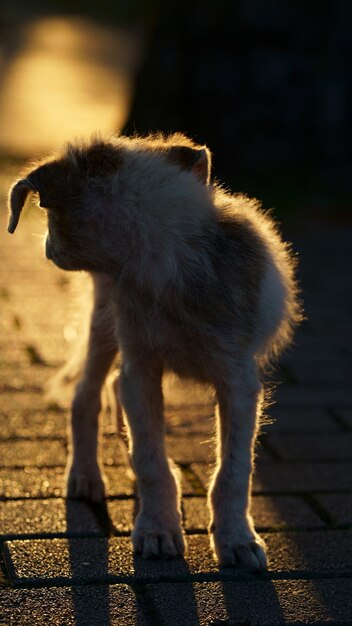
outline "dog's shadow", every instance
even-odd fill
[[[190,578],[190,569],[186,558],[180,557],[169,559],[144,559],[138,555],[134,555],[133,562],[136,579],[140,581],[147,580],[151,581],[148,588],[147,600],[149,607],[149,611],[154,612],[155,623],[160,623],[160,615],[159,610],[163,608],[162,605],[167,606],[171,606],[172,618],[168,614],[168,623],[178,626],[184,621],[180,618],[179,605],[173,606],[173,598],[177,598],[178,594],[173,592],[175,588],[171,581],[180,581],[185,581]],[[182,582],[182,586],[181,615],[187,615],[186,623],[197,626],[199,622],[196,599],[192,582]],[[138,499],[135,499],[134,520],[138,513]],[[160,586],[158,581],[163,581]],[[137,606],[139,600],[137,595]]]
[[[181,623],[197,626],[201,623],[207,623],[237,620],[244,624],[260,623],[260,615],[254,615],[255,607],[262,603],[263,610],[270,613],[279,623],[284,623],[284,616],[274,583],[266,576],[240,580],[231,568],[220,571],[208,580],[201,575],[197,577],[201,582],[192,581],[190,568],[186,558],[179,558],[168,560],[146,560],[138,555],[133,555],[133,573],[121,571],[121,582],[130,585],[130,589],[134,595],[134,611],[136,624],[146,624],[146,615],[157,623],[162,612],[171,626],[177,626]],[[117,535],[106,503],[89,506],[101,530],[102,536],[97,540],[88,539],[84,542],[71,536],[77,536],[78,527],[77,512],[72,500],[66,500],[66,509],[70,567],[73,583],[71,589],[75,626],[110,626],[115,623],[114,606],[114,594],[118,583],[110,569],[109,554],[111,538]],[[87,577],[83,572],[86,562],[93,568]],[[138,500],[135,499],[134,519],[138,511]],[[132,595],[127,595],[127,602],[132,602]],[[133,610],[131,606],[126,606],[126,613]],[[123,590],[121,585],[117,593]],[[257,596],[261,596],[260,603]]]
[[[110,516],[106,502],[96,505],[87,503],[97,522],[103,536],[97,540],[91,539],[77,539],[79,528],[79,522],[73,500],[67,499],[66,504],[66,513],[70,570],[70,574],[72,581],[71,594],[73,606],[75,626],[90,626],[94,624],[101,626],[109,626],[115,622],[114,609],[114,586],[119,583],[113,578],[118,572],[111,573],[109,558],[110,540],[117,534]],[[156,559],[146,560],[138,555],[133,555],[133,567],[134,573],[121,571],[121,583],[128,584],[134,595],[135,605],[134,609],[136,624],[146,624],[146,613],[150,619],[156,618],[158,610],[153,601],[153,587],[162,581],[180,580],[184,581],[190,578],[190,571],[186,560],[180,557],[175,559],[165,560]],[[182,583],[185,588],[182,597],[183,610],[187,610],[188,620],[193,624],[199,624],[196,601],[192,583]],[[138,512],[138,501],[136,498],[133,517],[135,518]],[[85,563],[92,568],[87,577],[84,569]],[[126,607],[126,611],[132,608]],[[145,586],[150,583],[149,588]]]
[[[102,536],[97,542],[92,539],[85,540],[81,538],[77,539],[80,522],[77,518],[77,510],[74,500],[66,499],[66,515],[70,569],[70,574],[72,581],[71,593],[74,615],[74,626],[86,626],[96,624],[103,626],[111,626],[110,611],[109,586],[105,584],[98,584],[98,576],[103,581],[108,578],[109,572],[108,552],[109,548],[109,538],[112,534],[113,530],[106,503],[96,505],[86,504],[92,511],[102,531]],[[85,564],[92,569],[87,574],[84,570]],[[99,571],[95,579],[96,563]]]

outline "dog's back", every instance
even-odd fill
[[[262,364],[274,353],[278,353],[290,339],[291,331],[300,314],[293,275],[294,263],[292,256],[278,235],[271,220],[261,212],[257,203],[243,196],[231,196],[215,189],[213,209],[197,233],[188,238],[185,231],[183,245],[189,247],[188,263],[179,266],[177,275],[166,281],[157,297],[135,280],[121,278],[117,286],[118,333],[129,348],[159,359],[164,369],[174,371],[180,376],[214,383],[223,355],[240,354],[250,349]]]

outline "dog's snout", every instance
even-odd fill
[[[45,254],[46,258],[52,262],[58,267],[65,270],[71,270],[76,268],[66,257],[60,245],[57,246],[56,239],[54,244],[48,231],[45,241]]]

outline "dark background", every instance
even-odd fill
[[[268,0],[168,1],[150,0],[85,2],[64,0],[59,2],[12,2],[20,10],[22,19],[44,14],[85,15],[105,25],[117,24],[125,28],[138,28],[145,41],[143,56],[135,81],[134,94],[124,132],[183,131],[201,143],[207,143],[214,155],[214,175],[235,191],[244,191],[262,198],[266,207],[275,206],[279,213],[326,217],[346,220],[350,217],[351,194],[349,182],[351,169],[351,43],[352,3],[345,0],[315,2]],[[0,21],[3,31],[13,26],[5,10]]]

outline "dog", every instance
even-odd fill
[[[94,301],[88,349],[83,375],[76,390],[72,408],[72,447],[68,466],[67,495],[101,501],[105,493],[104,477],[97,457],[98,418],[102,385],[119,350],[121,357],[121,370],[115,391],[127,417],[130,441],[130,457],[136,475],[140,505],[132,536],[134,551],[145,557],[171,557],[185,553],[185,538],[181,527],[180,490],[165,453],[162,384],[163,372],[174,372],[180,377],[212,385],[217,398],[217,465],[209,491],[211,541],[220,565],[239,565],[252,570],[265,570],[267,563],[265,544],[255,530],[250,511],[251,487],[255,442],[263,401],[262,373],[290,342],[294,328],[302,317],[295,274],[296,261],[287,244],[283,242],[271,217],[263,211],[257,201],[240,194],[232,195],[210,179],[211,155],[206,146],[200,146],[181,134],[167,136],[95,138],[87,142],[69,144],[55,156],[29,167],[22,178],[13,184],[9,196],[9,233],[15,232],[28,193],[39,195],[39,205],[47,212],[48,228],[45,244],[46,257],[61,269],[90,272],[94,281]]]

